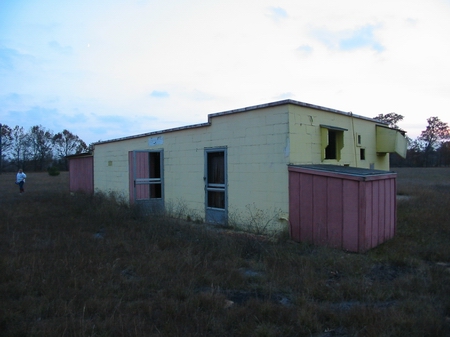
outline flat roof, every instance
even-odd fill
[[[307,164],[303,165],[289,165],[289,167],[309,170],[332,173],[343,174],[359,177],[367,177],[387,175],[392,175],[392,174],[396,175],[396,173],[391,171],[387,171],[356,167],[335,165],[329,164]]]
[[[93,143],[96,145],[127,140],[173,132],[190,129],[203,127],[211,125],[211,118],[233,114],[277,106],[290,104],[303,107],[320,110],[356,118],[370,121],[388,126],[388,124],[382,121],[375,119],[354,114],[351,112],[347,112],[312,104],[307,103],[290,99],[278,101],[231,110],[209,114],[208,115],[208,122],[161,130],[130,136]]]
[[[85,157],[90,157],[94,155],[90,152],[85,152],[87,153],[82,153],[76,154],[65,156],[65,158],[71,159]]]

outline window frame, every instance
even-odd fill
[[[349,130],[344,128],[333,126],[320,124],[321,138],[321,157],[322,161],[329,160],[333,160],[340,161],[342,156],[341,155],[342,150],[344,147],[344,132]],[[333,146],[333,149],[326,149],[330,146]]]

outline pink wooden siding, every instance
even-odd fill
[[[289,166],[289,205],[290,233],[293,240],[300,242],[307,242],[318,245],[323,245],[355,252],[364,252],[392,238],[395,234],[396,218],[396,174],[389,172],[329,165]]]
[[[137,152],[129,151],[129,182],[130,202],[132,203],[137,200],[146,200],[150,198],[150,191],[149,184],[135,184],[135,179],[147,179],[150,177],[149,162],[149,152]]]
[[[93,156],[72,156],[68,157],[69,161],[69,188],[71,192],[75,192],[94,193],[93,164]]]
[[[136,175],[136,179],[149,179],[149,152],[136,152],[135,155],[136,164],[135,165]],[[136,185],[136,200],[149,199],[150,195],[149,184],[144,184],[142,185]]]

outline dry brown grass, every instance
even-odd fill
[[[394,239],[365,254],[357,254],[293,243],[281,239],[277,242],[263,240],[249,235],[233,235],[208,229],[204,225],[186,224],[176,219],[158,218],[142,219],[136,211],[111,196],[69,196],[67,172],[53,178],[45,174],[29,173],[25,195],[20,196],[12,174],[0,174],[0,336],[330,336],[450,336],[450,169],[398,169],[398,192],[409,197],[400,201],[398,207],[398,232]]]

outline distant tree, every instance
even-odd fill
[[[398,126],[398,122],[402,121],[405,118],[402,115],[394,113],[389,113],[387,114],[379,114],[378,116],[374,117],[374,119],[382,121],[388,123],[389,127],[399,129],[401,128]]]
[[[424,150],[427,151],[433,150],[439,147],[440,143],[446,140],[450,139],[450,132],[449,127],[447,123],[443,122],[437,117],[431,117],[427,119],[428,125],[418,138],[424,142]]]
[[[28,136],[24,131],[23,127],[15,126],[11,133],[12,142],[11,149],[11,157],[12,163],[18,168],[25,168],[25,162],[29,159],[28,156],[29,152],[28,145]]]
[[[439,165],[446,166],[450,166],[450,141],[445,141],[447,142],[442,142],[440,148],[438,149]]]
[[[34,164],[34,170],[37,171],[44,170],[46,162],[51,162],[52,158],[52,149],[53,141],[52,143],[53,136],[52,132],[40,125],[38,126],[33,126],[30,130],[28,135],[30,148],[31,148],[32,159]]]
[[[69,155],[87,152],[88,148],[85,142],[78,137],[78,136],[73,134],[69,131],[65,129],[61,132],[54,135],[52,140],[54,145],[54,151],[60,161],[64,163],[64,169],[68,169],[67,164],[65,157]]]
[[[427,119],[428,125],[418,138],[418,140],[421,144],[422,150],[424,154],[425,158],[425,165],[433,164],[432,161],[432,155],[443,142],[450,139],[450,131],[449,127],[447,123],[443,122],[437,117],[431,117]]]
[[[12,146],[12,134],[11,136],[12,131],[10,127],[8,125],[4,125],[0,124],[1,128],[0,130],[1,134],[0,141],[0,173],[2,172],[4,163],[4,159],[6,159],[7,158]]]
[[[415,140],[409,139],[408,144],[407,155],[406,162],[408,166],[418,166],[420,167],[425,165],[424,162],[424,157],[422,148],[423,146],[421,141],[416,138]]]
[[[12,129],[7,125],[2,125],[1,129],[2,141],[2,152],[5,157],[7,153],[11,150],[13,142],[12,137]]]

